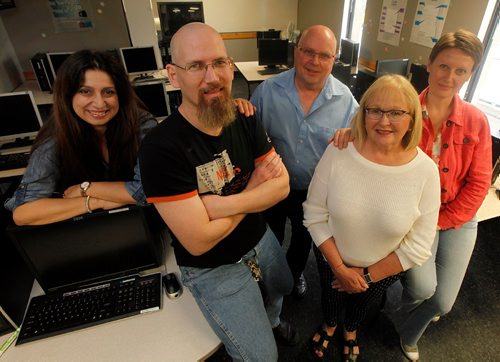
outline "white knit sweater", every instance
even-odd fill
[[[416,157],[408,163],[400,166],[386,166],[369,161],[360,154],[351,142],[346,150],[339,150],[329,145],[317,166],[309,188],[307,199],[304,203],[304,222],[317,246],[333,236],[343,261],[346,265],[362,267],[371,265],[384,258],[393,251],[397,254],[404,270],[423,263],[431,254],[431,247],[435,235],[440,203],[440,184],[438,171],[434,162],[419,149]]]

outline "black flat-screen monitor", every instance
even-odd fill
[[[57,72],[59,68],[62,64],[73,52],[48,52],[50,53],[46,53],[47,57],[51,70],[54,79],[56,78]]]
[[[9,226],[6,231],[45,292],[65,291],[69,289],[104,280],[136,273],[160,266],[163,261],[162,241],[158,239],[147,218],[149,214],[148,207],[132,206],[125,208],[86,214],[63,221],[39,226]]]
[[[119,48],[122,61],[126,71],[130,75],[136,75],[140,77],[143,77],[152,72],[158,70],[154,48],[153,46],[146,46],[144,47],[125,47]]]
[[[146,107],[148,111],[156,117],[159,121],[168,116],[170,112],[169,113],[169,108],[168,97],[165,88],[165,83],[162,81],[151,82],[143,83],[138,83],[134,84],[134,89],[137,95],[142,101]]]
[[[0,94],[0,110],[1,115],[0,124],[0,143],[6,143],[15,141],[16,139],[33,138],[36,136],[42,125],[41,117],[37,106],[31,91],[25,91],[21,92],[13,92]]]
[[[385,74],[398,74],[406,77],[408,74],[409,63],[409,59],[386,59],[384,60],[377,60],[376,67],[376,76],[378,77]]]
[[[357,65],[358,54],[359,48],[359,43],[348,39],[341,39],[340,50],[340,54],[339,61],[345,64],[349,64],[349,65],[353,66]]]
[[[278,65],[288,65],[288,40],[274,39],[261,39],[258,51],[258,64],[263,65],[269,67],[275,67]]]
[[[257,31],[256,34],[257,44],[257,48],[259,47],[259,43],[261,39],[280,39],[280,37],[281,31],[279,30],[270,29],[266,31]]]

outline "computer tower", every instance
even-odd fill
[[[410,81],[418,93],[421,93],[428,85],[428,74],[426,65],[422,64],[412,63],[410,67]]]
[[[348,39],[341,39],[341,44],[340,55],[339,60],[345,64],[349,64],[354,67],[357,66],[359,50],[359,43]]]
[[[30,60],[32,67],[39,85],[41,91],[51,91],[52,89],[53,77],[50,68],[49,64],[48,59],[45,53],[36,53]]]

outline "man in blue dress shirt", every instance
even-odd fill
[[[271,139],[276,150],[281,156],[290,176],[290,193],[287,198],[267,211],[266,217],[269,224],[279,241],[283,243],[286,218],[290,219],[292,230],[290,246],[287,252],[287,260],[295,281],[293,293],[298,299],[305,295],[307,286],[303,274],[311,246],[311,238],[307,230],[303,225],[303,215],[302,204],[306,199],[308,187],[316,166],[328,143],[338,128],[348,127],[358,108],[358,104],[348,88],[331,75],[335,59],[337,41],[333,32],[327,26],[315,25],[304,30],[294,51],[294,68],[269,79],[259,85],[254,92],[250,100],[257,107],[257,115]]]

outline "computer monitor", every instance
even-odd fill
[[[148,217],[155,211],[151,207],[129,206],[124,208],[81,215],[64,221],[38,226],[7,226],[7,232],[15,246],[45,292],[62,291],[87,283],[89,284],[99,280],[114,278],[161,266],[164,260],[163,243],[154,230]]]
[[[134,89],[137,95],[142,101],[146,107],[148,111],[156,117],[160,121],[162,120],[170,114],[168,96],[165,89],[165,83],[162,81],[151,81],[153,82],[138,83],[134,84]]]
[[[260,40],[258,52],[258,64],[266,66],[270,68],[276,67],[278,65],[284,65],[288,64],[288,40],[274,39],[267,39],[264,38]]]
[[[281,31],[279,30],[270,29],[266,31],[257,31],[256,34],[257,44],[257,48],[259,47],[259,43],[261,39],[280,39],[280,37]]]
[[[376,76],[378,77],[385,74],[398,74],[406,77],[408,74],[409,63],[409,59],[386,59],[384,60],[377,60],[376,67]]]
[[[73,52],[48,52],[50,53],[46,53],[51,72],[53,76],[53,79],[57,78],[56,77],[57,72],[59,68],[62,64]]]
[[[357,64],[358,55],[359,47],[359,43],[348,39],[341,39],[340,50],[340,54],[339,61],[345,64],[348,64],[352,66],[356,66]]]
[[[0,94],[0,108],[1,112],[0,129],[0,144],[31,138],[35,138],[42,125],[41,117],[33,95],[31,91],[24,91],[22,92],[13,92]]]
[[[146,46],[144,47],[125,47],[119,48],[122,61],[126,71],[130,75],[137,75],[137,78],[147,78],[148,73],[158,70],[154,48],[153,46]]]

